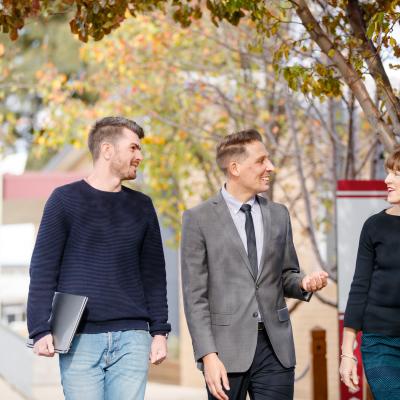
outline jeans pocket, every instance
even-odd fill
[[[138,346],[146,346],[150,347],[153,338],[152,337],[148,331],[144,330],[129,330],[131,331],[127,331],[123,332],[123,336],[125,336],[128,342]]]

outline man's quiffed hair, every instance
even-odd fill
[[[121,135],[124,128],[128,129],[135,133],[141,140],[144,136],[144,131],[135,121],[122,117],[105,117],[95,122],[89,133],[88,142],[88,146],[94,161],[98,159],[100,152],[101,143],[105,141],[115,143],[119,135]]]
[[[248,129],[231,134],[223,138],[218,144],[216,150],[216,161],[219,168],[226,174],[229,161],[233,158],[242,158],[246,156],[246,149],[245,145],[250,143],[256,141],[262,142],[262,138],[260,134],[257,130],[253,129]]]
[[[397,144],[389,155],[385,162],[385,168],[388,170],[396,171],[400,171],[400,144]]]

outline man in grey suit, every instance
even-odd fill
[[[248,392],[252,400],[293,399],[295,355],[291,324],[285,296],[308,301],[312,293],[327,285],[327,272],[319,271],[306,276],[301,273],[292,238],[290,218],[285,206],[271,202],[257,194],[268,191],[270,176],[274,168],[260,134],[254,130],[246,130],[225,137],[217,146],[217,164],[226,174],[226,182],[219,194],[184,213],[181,249],[182,280],[185,312],[192,340],[196,360],[204,373],[209,399],[228,400],[244,400]]]

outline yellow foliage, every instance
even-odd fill
[[[46,140],[43,136],[39,136],[36,140],[36,143],[39,145],[44,145],[46,144]]]
[[[178,133],[178,137],[183,140],[184,138],[185,140],[188,136],[188,134],[187,133],[183,131],[179,131]]]
[[[43,70],[40,70],[36,71],[35,75],[36,79],[41,80],[44,76],[45,74]]]
[[[76,139],[72,141],[72,143],[73,147],[77,149],[81,149],[82,147],[82,142],[78,140],[77,141]]]
[[[164,137],[156,136],[145,136],[141,141],[144,145],[148,144],[149,145],[162,145],[166,143],[166,139]]]
[[[154,144],[154,137],[150,136],[146,136],[141,140],[142,144],[146,145],[150,144]]]
[[[269,121],[270,117],[270,112],[267,110],[262,110],[259,114],[262,120],[265,121]]]

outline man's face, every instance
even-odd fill
[[[136,178],[138,166],[143,159],[141,148],[140,140],[137,134],[126,128],[124,128],[120,137],[114,146],[114,152],[111,161],[110,168],[113,175],[118,176],[120,180],[132,180]]]
[[[274,171],[275,167],[269,159],[269,155],[264,144],[258,141],[254,141],[246,145],[246,155],[237,162],[237,183],[242,187],[244,191],[249,192],[255,195],[259,193],[267,191],[269,189],[270,175]]]

